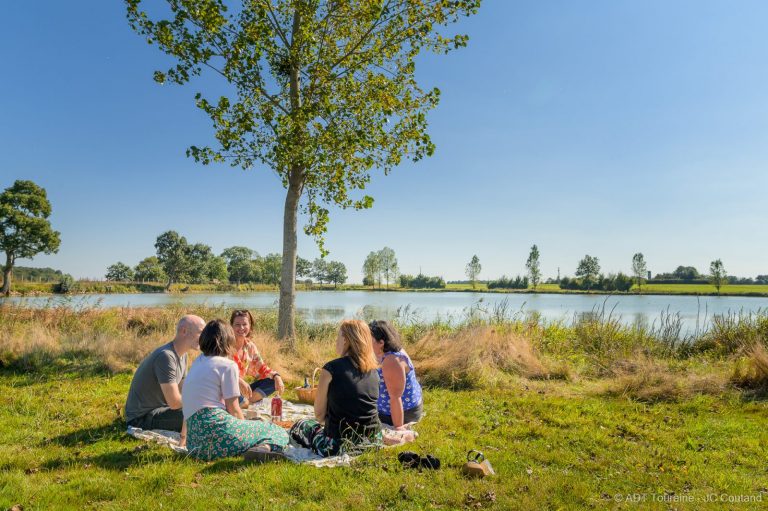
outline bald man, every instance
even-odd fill
[[[192,349],[198,349],[199,336],[205,325],[204,319],[194,315],[186,315],[178,322],[174,339],[170,342],[159,347],[144,359],[137,369],[133,377],[125,406],[126,422],[131,426],[147,430],[152,429],[159,429],[175,431],[182,431],[183,419],[181,389],[182,383],[187,371],[187,353]]]

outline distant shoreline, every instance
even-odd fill
[[[418,289],[395,287],[376,288],[359,285],[345,285],[334,288],[330,285],[315,285],[307,286],[300,284],[296,287],[297,293],[312,291],[343,292],[350,291],[377,292],[396,292],[439,293],[453,292],[495,294],[566,294],[616,296],[701,296],[752,297],[763,298],[768,297],[768,285],[752,284],[723,285],[720,294],[712,286],[701,284],[645,284],[642,290],[634,289],[628,292],[610,292],[598,290],[592,291],[559,289],[556,284],[544,284],[535,289],[488,289],[484,284],[480,284],[474,289],[468,284],[449,284],[446,288],[434,289]],[[115,294],[165,294],[165,285],[157,283],[119,283],[97,282],[77,282],[73,290],[66,295]],[[239,286],[232,284],[174,284],[168,293],[181,295],[209,293],[213,294],[279,292],[279,287],[260,284],[244,284]],[[65,296],[55,292],[53,283],[23,283],[14,283],[12,297],[39,296]]]

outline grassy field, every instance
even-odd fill
[[[713,285],[699,284],[647,284],[642,286],[642,293],[655,294],[717,294],[717,291]],[[720,292],[721,295],[768,295],[768,285],[734,285],[726,284],[721,287]],[[635,285],[633,291],[637,289]]]
[[[0,371],[0,508],[22,505],[24,509],[290,509],[294,510],[425,509],[670,509],[721,509],[723,498],[749,498],[743,509],[753,509],[768,500],[768,432],[765,427],[768,411],[764,400],[745,401],[733,390],[718,396],[699,396],[684,402],[646,404],[626,398],[594,395],[588,385],[520,380],[517,385],[504,390],[472,391],[428,390],[425,398],[427,415],[419,427],[420,439],[406,448],[438,456],[444,465],[438,472],[405,470],[397,464],[398,447],[364,455],[348,468],[322,469],[291,464],[247,465],[238,457],[206,463],[180,457],[165,448],[142,443],[126,436],[118,413],[131,379],[127,373],[114,376],[84,367],[62,365],[30,374],[6,370]],[[469,481],[459,472],[466,450],[474,448],[484,451],[498,473],[494,478]]]
[[[768,400],[768,315],[728,316],[694,338],[682,336],[673,323],[652,330],[627,327],[603,315],[566,324],[514,319],[503,314],[482,318],[470,315],[462,324],[402,324],[400,329],[426,391],[426,417],[418,427],[420,438],[407,448],[440,457],[444,467],[436,472],[404,470],[396,463],[397,447],[363,455],[349,468],[323,469],[286,463],[253,467],[236,458],[205,463],[176,456],[171,451],[126,437],[121,412],[133,369],[148,351],[171,337],[175,321],[184,311],[208,317],[225,317],[229,311],[218,307],[127,309],[28,309],[8,306],[0,308],[0,509],[20,505],[25,509],[295,509],[686,509],[755,508],[768,499]],[[333,357],[335,325],[298,324],[298,340],[292,348],[275,340],[276,315],[259,312],[255,321],[256,341],[267,360],[295,386],[318,364]],[[483,450],[499,474],[487,480],[466,480],[459,470],[468,449]]]
[[[335,287],[329,284],[313,284],[309,286],[297,283],[297,291],[314,290],[340,291],[359,290],[367,291],[450,292],[486,292],[509,293],[533,293],[533,289],[522,290],[500,289],[489,290],[486,283],[480,281],[474,288],[469,284],[447,284],[445,289],[409,289],[393,285],[380,289],[354,284],[348,284]],[[125,283],[78,281],[72,290],[72,294],[98,293],[161,293],[165,291],[165,285],[161,283]],[[278,291],[278,286],[263,284],[245,284],[239,285],[227,283],[223,284],[172,284],[171,293],[219,293]],[[718,294],[715,286],[704,284],[644,284],[640,290],[635,285],[630,292],[645,294],[714,295]],[[728,296],[768,296],[768,285],[723,285],[719,295]],[[54,293],[56,284],[51,283],[13,282],[13,293],[20,295],[45,295]],[[548,293],[585,293],[585,291],[563,290],[556,284],[540,284],[537,288],[537,292]]]

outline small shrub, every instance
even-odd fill
[[[69,293],[73,291],[76,285],[74,280],[72,276],[68,274],[65,274],[54,288],[54,292],[60,294],[65,294]]]
[[[733,374],[730,381],[741,388],[754,389],[768,391],[768,352],[763,344],[756,344],[748,350],[746,356],[738,359],[735,365]]]

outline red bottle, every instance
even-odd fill
[[[282,420],[283,410],[283,404],[282,400],[278,395],[272,399],[271,404],[271,417],[273,422],[278,420]]]

